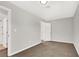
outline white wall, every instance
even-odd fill
[[[52,21],[52,41],[56,41],[60,42],[71,43],[73,42],[72,33],[72,18],[65,18],[63,19]]]
[[[26,49],[30,47],[40,43],[41,42],[40,37],[40,22],[41,18],[35,16],[20,8],[8,2],[0,2],[0,5],[6,6],[8,8],[12,9],[12,13],[11,17],[12,15],[11,19],[12,17],[11,22],[11,26],[12,24],[11,30],[12,28],[11,32],[12,38],[9,43],[11,44],[9,48],[8,47],[9,51],[8,50],[9,54],[10,55],[11,55],[21,51],[22,50]]]
[[[4,15],[7,15],[8,13],[9,12],[1,8],[0,9],[0,13]]]
[[[74,40],[74,45],[79,55],[79,6],[78,6],[75,16],[73,20],[73,24],[74,28],[73,26],[74,32],[73,31]]]

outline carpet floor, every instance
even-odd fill
[[[0,51],[0,57],[7,57],[7,49],[4,49]]]
[[[78,55],[75,48],[73,44],[67,43],[55,42],[49,41],[51,42],[45,42],[31,48],[23,51],[19,53],[12,56],[13,57],[78,57]]]

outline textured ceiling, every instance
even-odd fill
[[[21,8],[37,16],[42,18],[43,19],[48,21],[51,20],[55,20],[60,18],[73,17],[77,7],[78,3],[77,2],[67,1],[50,1],[48,2],[48,6],[46,7],[42,6],[39,1],[12,1],[10,2]]]

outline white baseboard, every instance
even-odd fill
[[[79,56],[79,46],[74,43],[74,46]]]
[[[65,43],[69,43],[73,44],[73,42],[63,41],[53,40],[51,41],[60,42]]]
[[[41,43],[41,41],[39,42],[34,44],[30,46],[23,48],[25,49],[19,50],[18,51],[8,54],[8,56],[11,56],[23,51],[32,47],[37,45]]]

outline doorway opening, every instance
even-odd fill
[[[8,47],[6,45],[7,43],[7,16],[3,14],[0,13],[0,50],[2,50]]]
[[[6,50],[6,52],[7,52],[8,49],[9,52],[8,45],[9,47],[9,41],[11,38],[11,20],[10,22],[11,18],[11,9],[9,9],[3,6],[0,6],[0,51],[5,50]],[[5,54],[7,55],[5,56],[7,56],[8,53]]]

